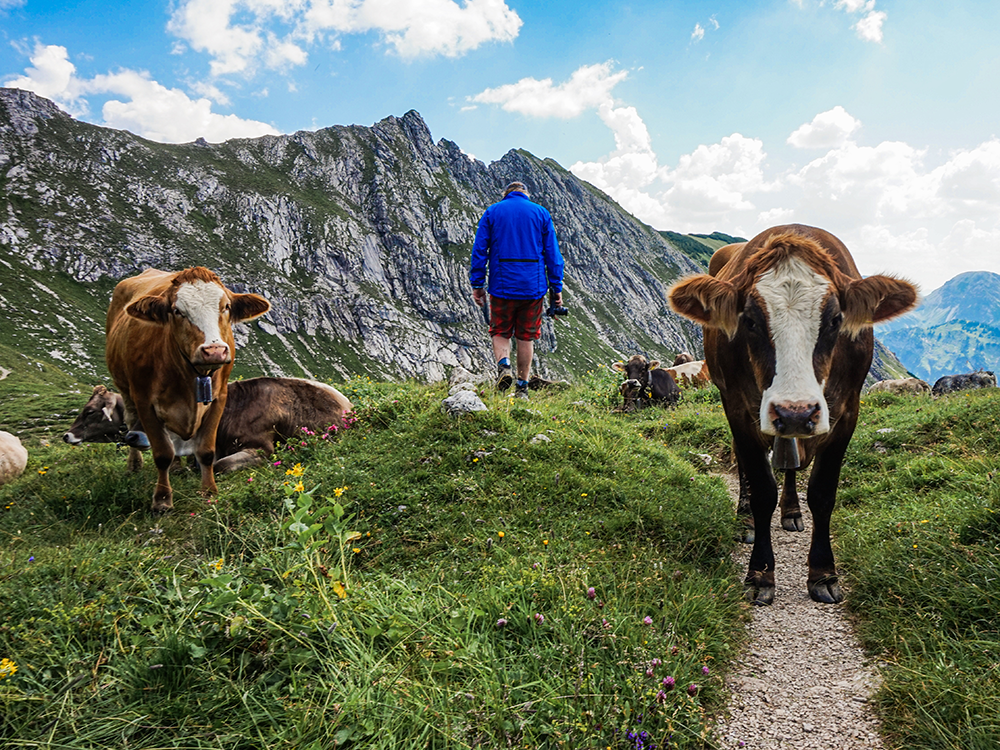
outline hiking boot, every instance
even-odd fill
[[[513,383],[512,370],[510,366],[498,365],[498,373],[496,381],[496,387],[498,391],[503,392],[507,390]]]
[[[514,397],[525,400],[529,400],[528,386],[526,383],[523,385],[517,385],[515,390]]]

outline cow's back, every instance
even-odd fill
[[[217,434],[217,451],[220,456],[228,456],[245,449],[260,449],[273,452],[275,440],[292,438],[304,427],[314,431],[325,431],[332,426],[339,428],[344,427],[344,417],[353,408],[349,399],[333,387],[320,382],[294,378],[261,377],[229,383],[227,403]]]

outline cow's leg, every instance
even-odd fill
[[[749,483],[746,474],[737,456],[737,466],[739,482],[739,493],[737,507],[737,515],[743,522],[743,542],[746,544],[753,544],[755,540],[754,525],[754,521],[751,508]]]
[[[796,471],[787,469],[784,473],[784,480],[780,503],[782,529],[789,531],[803,531],[804,527],[798,494],[796,488]]]
[[[777,485],[765,453],[759,446],[748,441],[743,445],[738,439],[735,443],[739,463],[745,473],[750,497],[750,502],[754,525],[754,540],[745,583],[747,599],[756,605],[770,605],[773,601],[775,592],[774,559],[771,536],[771,520],[778,501]]]
[[[813,519],[813,530],[808,562],[807,587],[812,600],[823,603],[839,603],[845,598],[839,584],[830,538],[830,522],[835,503],[836,493],[843,459],[850,436],[846,440],[834,441],[815,457],[807,492],[807,499]]]
[[[146,404],[136,404],[136,409],[149,441],[149,448],[152,454],[157,471],[157,481],[152,500],[151,511],[155,513],[163,513],[173,509],[172,490],[169,479],[169,471],[174,461],[175,453],[173,444],[167,435],[165,427],[150,406]]]
[[[142,431],[142,427],[137,412],[135,405],[128,394],[128,389],[119,386],[122,395],[124,416],[124,424],[128,426],[128,431]],[[143,458],[139,447],[125,443],[128,445],[127,468],[128,472],[136,472],[142,469],[143,463]]]
[[[220,393],[213,402],[204,416],[200,430],[201,437],[195,453],[201,467],[201,485],[200,492],[205,495],[217,495],[217,488],[214,472],[216,438],[219,424],[226,402],[225,394]]]

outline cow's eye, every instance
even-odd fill
[[[832,332],[838,331],[843,323],[843,315],[841,312],[829,319],[828,325],[828,329]]]
[[[185,317],[183,312],[179,309],[179,308],[175,307],[171,310],[173,314],[178,317],[183,318]]]

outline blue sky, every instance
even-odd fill
[[[1000,49],[1000,3],[990,0],[768,0],[589,2],[494,0],[59,0],[0,0],[0,85],[32,89],[84,121],[123,129],[162,142],[213,141],[350,124],[366,125],[416,108],[436,139],[447,138],[486,163],[517,147],[557,161],[613,196],[621,205],[657,229],[752,235],[772,225],[793,221],[822,226],[844,239],[864,273],[893,272],[917,281],[926,293],[963,270],[1000,271]]]

